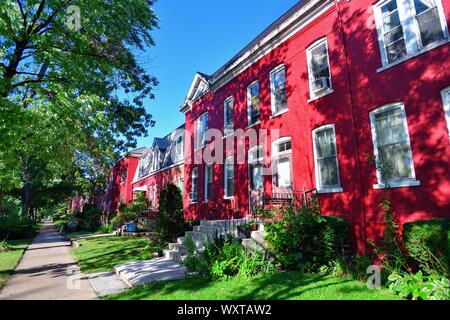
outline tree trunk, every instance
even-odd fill
[[[31,191],[30,184],[27,182],[23,184],[22,191],[22,216],[23,218],[27,218],[31,205]]]

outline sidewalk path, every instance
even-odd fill
[[[46,222],[41,232],[27,249],[20,263],[12,276],[4,288],[0,293],[0,300],[87,300],[98,299],[85,275],[82,274],[77,264],[69,252],[70,244],[60,233],[56,232],[55,226],[50,223]]]

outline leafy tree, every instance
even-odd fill
[[[0,199],[3,192],[27,185],[25,174],[30,161],[47,162],[46,168],[57,177],[61,168],[74,168],[80,184],[90,184],[100,188],[106,171],[118,154],[136,145],[136,137],[147,134],[147,129],[155,123],[143,105],[146,98],[153,98],[152,90],[158,81],[146,72],[137,62],[137,53],[154,44],[150,32],[157,27],[157,18],[152,9],[154,0],[1,0],[0,5],[0,137]]]
[[[157,230],[161,241],[167,242],[171,242],[173,241],[184,232],[184,222],[183,201],[180,189],[176,185],[169,183],[162,189],[160,194],[159,211],[156,217]]]

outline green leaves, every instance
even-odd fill
[[[155,44],[150,33],[157,25],[157,18],[152,9],[153,0],[26,0],[2,0],[0,4],[0,137],[0,185],[9,190],[20,186],[21,154],[48,161],[68,170],[78,169],[79,177],[100,188],[105,179],[106,172],[119,154],[136,145],[136,137],[148,134],[146,130],[155,123],[144,106],[153,96],[153,89],[158,81],[138,64],[135,54]],[[80,29],[69,28],[67,23],[71,13],[68,9],[70,5],[78,6],[81,14]]]
[[[388,281],[389,289],[393,292],[403,297],[404,298],[416,300],[450,300],[450,281],[446,278],[441,277],[435,274],[428,275],[424,275],[422,271],[415,274],[400,274],[394,273],[389,276]]]

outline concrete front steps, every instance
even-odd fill
[[[217,220],[213,221],[205,220],[201,221],[200,225],[194,227],[193,231],[186,232],[184,237],[177,238],[177,243],[173,243],[169,244],[168,249],[164,251],[164,258],[174,260],[180,262],[186,257],[186,251],[184,247],[184,243],[187,237],[191,237],[195,244],[198,252],[202,252],[206,243],[213,241],[216,236],[224,236],[230,233],[237,236],[237,227],[250,221],[247,219],[237,219],[233,220]]]

